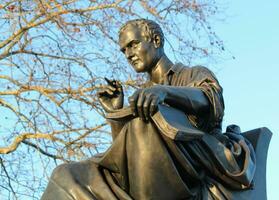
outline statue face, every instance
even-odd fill
[[[135,26],[129,25],[125,30],[119,37],[119,43],[121,51],[124,53],[128,61],[132,66],[135,70],[137,72],[150,72],[154,66],[155,66],[159,59],[159,52],[152,41],[148,41],[143,34],[143,31],[139,28]]]

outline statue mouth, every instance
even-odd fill
[[[133,59],[133,57],[130,61],[131,64],[133,65],[137,65],[139,61],[139,59]]]
[[[137,65],[138,63],[138,61],[134,61],[133,60],[132,65]]]

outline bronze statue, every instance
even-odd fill
[[[178,200],[182,199],[201,200],[219,200],[246,199],[236,195],[253,186],[253,179],[255,172],[255,155],[253,147],[236,126],[229,127],[226,133],[222,134],[221,129],[224,107],[222,89],[213,73],[206,68],[201,66],[187,67],[180,63],[174,64],[169,60],[164,51],[164,35],[159,25],[153,21],[144,19],[138,19],[127,22],[121,29],[119,35],[119,44],[122,51],[136,72],[146,72],[149,76],[149,80],[129,98],[130,108],[123,108],[123,100],[124,96],[120,82],[106,79],[108,84],[98,94],[100,102],[106,112],[112,129],[113,144],[104,154],[85,161],[60,165],[54,171],[42,199],[73,200],[85,200],[89,199],[104,200]]]

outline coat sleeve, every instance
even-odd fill
[[[220,132],[221,130],[221,126],[224,113],[224,104],[222,92],[222,88],[219,83],[214,74],[208,69],[207,68],[198,66],[199,67],[194,67],[192,68],[191,79],[187,86],[189,87],[193,87],[200,88],[206,96],[208,99],[210,103],[210,111],[208,115],[208,116],[199,119],[198,117],[194,116],[189,116],[191,122],[195,124],[198,127],[207,132],[212,133]]]

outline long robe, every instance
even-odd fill
[[[255,157],[253,149],[249,142],[237,131],[231,131],[224,134],[221,133],[221,126],[224,110],[224,106],[221,87],[212,72],[203,67],[186,67],[181,64],[176,64],[166,73],[164,84],[174,86],[200,88],[207,97],[210,103],[210,112],[202,116],[187,115],[187,119],[194,126],[205,133],[202,137],[193,138],[185,141],[173,140],[161,133],[155,123],[151,121],[147,123],[138,118],[134,118],[126,121],[121,128],[113,129],[113,145],[102,155],[97,156],[85,161],[59,165],[54,171],[50,179],[47,189],[43,195],[42,200],[85,200],[89,199],[104,200],[181,200],[185,199],[196,200],[233,200],[233,190],[241,190],[251,187],[255,168]],[[111,121],[112,126],[121,126],[115,121]],[[149,83],[143,87],[150,87]]]

